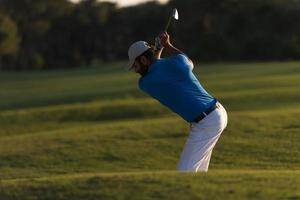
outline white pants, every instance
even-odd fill
[[[227,124],[227,115],[226,111],[223,106],[219,103],[217,103],[217,108],[198,123],[191,123],[190,129],[190,133],[188,137],[182,153],[181,154],[179,162],[177,166],[177,171],[188,171],[197,172],[201,171],[204,172],[208,171],[209,164],[211,156],[213,149],[219,138],[222,132],[225,128]]]

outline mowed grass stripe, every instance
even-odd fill
[[[118,130],[125,127],[132,128],[136,126],[139,127],[144,125],[147,126],[151,126],[156,125],[160,126],[164,123],[167,125],[175,123],[179,123],[184,125],[188,125],[178,117],[173,115],[170,116],[165,116],[152,118],[152,117],[141,119],[143,120],[133,119],[126,119],[119,121],[118,120],[106,121],[93,122],[85,123],[86,122],[81,123],[77,123],[77,126],[75,123],[71,123],[70,126],[64,127],[59,127],[55,130],[46,130],[35,132],[29,132],[20,134],[10,135],[4,135],[0,137],[2,141],[0,143],[5,141],[17,139],[24,140],[22,139],[36,137],[38,138],[55,136],[67,137],[70,135],[74,136],[83,134],[89,131],[91,136],[94,131],[98,134],[110,135],[111,134],[103,131],[105,130],[114,131],[115,129]]]
[[[264,62],[260,63],[230,63],[208,64],[197,64],[195,69],[196,73],[200,73],[202,71],[208,76],[220,78],[221,77],[227,79],[238,79],[242,77],[245,78],[249,78],[251,77],[256,78],[261,76],[264,77],[277,75],[292,74],[296,74],[300,72],[300,66],[299,62]]]
[[[255,169],[256,170],[250,169],[214,169],[204,173],[184,172],[180,172],[173,170],[148,171],[130,172],[116,172],[94,173],[96,172],[90,173],[84,173],[65,174],[40,177],[30,178],[20,178],[0,179],[0,184],[24,184],[29,181],[55,181],[67,179],[81,179],[97,177],[112,177],[110,178],[118,177],[122,177],[127,178],[125,177],[159,176],[167,176],[165,177],[174,176],[185,176],[194,177],[209,176],[232,175],[260,175],[268,177],[268,176],[272,175],[280,177],[287,175],[291,175],[300,176],[300,170],[291,170],[283,169],[275,170],[267,169],[269,170]]]
[[[57,129],[48,131],[47,130],[34,132],[34,133],[29,132],[15,135],[1,135],[2,140],[7,139],[30,137],[34,136],[39,137],[42,135],[51,135],[56,133],[62,136],[68,133],[72,133],[77,129],[81,127],[88,131],[112,129],[122,126],[126,126],[130,127],[146,125],[148,124],[161,126],[161,124],[175,123],[188,124],[178,116],[167,110],[156,113],[150,113],[143,109],[143,117],[136,115],[132,118],[128,117],[122,118],[117,117],[111,120],[98,120],[84,119],[80,121],[75,118],[72,119],[77,123],[70,123],[69,127],[65,126],[61,127],[57,124]],[[293,108],[290,107],[286,109],[285,108],[277,107],[272,110],[264,110],[230,111],[229,116],[231,118],[244,118],[248,119],[255,118],[267,124],[272,122],[272,118],[275,114],[278,119],[274,119],[274,123],[286,117],[291,124],[295,121],[289,119],[293,117],[290,116],[295,116],[294,119],[297,119],[300,114],[300,106]],[[70,117],[71,119],[66,121],[64,118],[60,118],[59,115],[51,115],[51,112],[44,108],[42,109],[37,109],[21,111],[5,112],[0,115],[2,119],[1,122],[8,119],[7,123],[11,120],[14,124],[18,125],[18,123],[43,122],[45,119],[56,122],[68,122],[72,120],[71,112]],[[154,109],[156,106],[160,107],[157,102],[147,99],[143,104],[151,107],[152,103],[154,104]],[[57,107],[49,109],[55,113],[61,110],[58,105]],[[71,108],[74,109],[82,105],[72,105]],[[50,113],[48,117],[41,117],[45,113]],[[294,123],[296,128],[296,123]]]
[[[137,118],[146,118],[156,116],[158,117],[171,114],[170,110],[162,106],[155,100],[148,98],[141,98],[137,99],[129,98],[125,98],[121,100],[116,100],[94,101],[86,103],[79,103],[47,106],[36,108],[31,108],[16,110],[4,111],[0,112],[0,124],[4,125],[13,123],[30,122],[38,121],[43,122],[55,121],[62,122],[80,122],[84,121],[88,122],[108,120],[119,120]],[[270,109],[275,110],[286,108],[285,109],[292,105],[294,110],[298,108],[300,98],[299,93],[296,93],[298,87],[289,87],[287,88],[278,88],[270,90],[258,89],[246,90],[242,92],[230,92],[225,93],[221,92],[216,95],[230,112],[235,111],[241,111],[245,112],[253,110],[266,110]]]
[[[300,195],[299,193],[300,177],[299,171],[241,171],[211,170],[211,172],[204,174],[178,173],[172,172],[155,173],[151,172],[145,173],[107,174],[88,174],[82,175],[54,177],[26,180],[17,180],[5,181],[0,183],[0,194],[3,199],[13,199],[16,197],[22,197],[22,199],[31,199],[35,198],[42,199],[129,199],[137,200],[156,199],[179,199],[183,200],[192,199],[269,199],[298,199]]]

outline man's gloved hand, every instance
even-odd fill
[[[155,44],[154,49],[155,51],[159,51],[164,47],[161,45],[160,38],[161,37],[156,37],[155,40]]]

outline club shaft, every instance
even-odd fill
[[[169,19],[167,24],[165,28],[165,31],[167,31],[172,19],[172,15]]]

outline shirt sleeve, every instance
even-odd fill
[[[185,54],[178,54],[171,57],[171,59],[172,59],[178,63],[181,67],[185,67],[189,69],[190,70],[194,69],[193,68],[192,64],[189,59]]]

